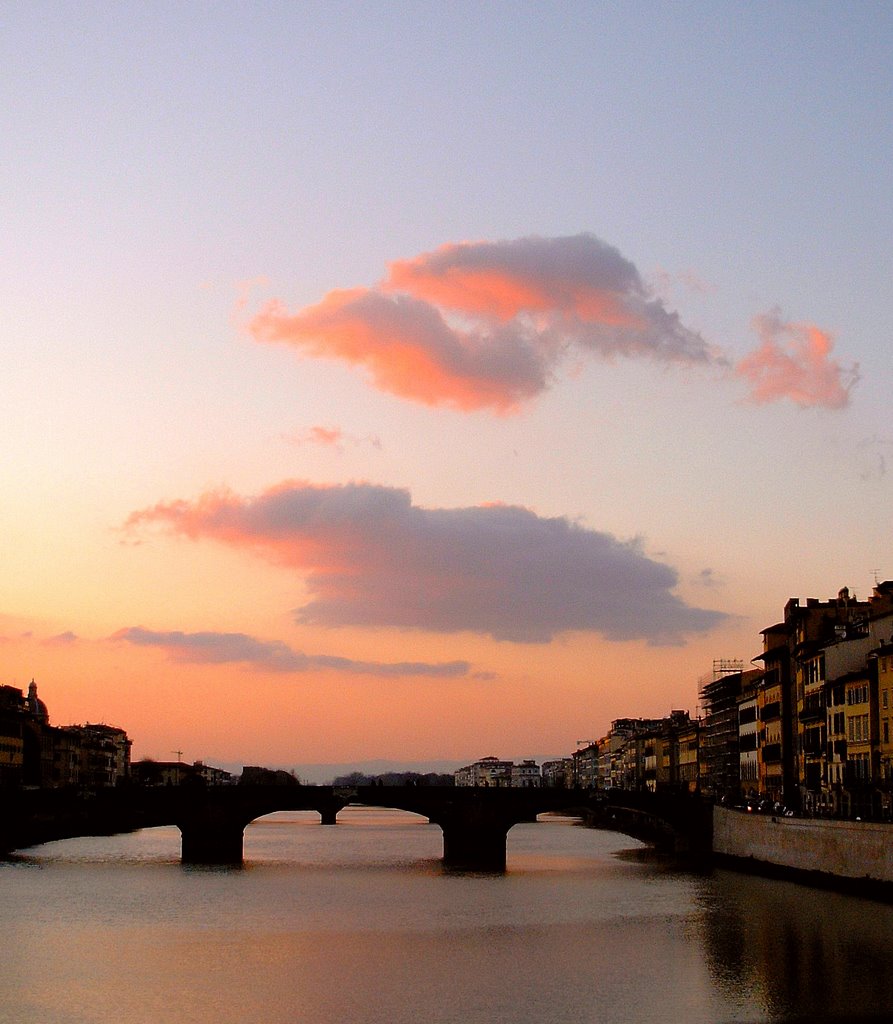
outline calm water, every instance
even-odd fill
[[[721,871],[704,878],[666,869],[629,838],[585,829],[561,818],[516,827],[510,832],[506,875],[446,874],[440,864],[441,830],[400,811],[346,808],[335,827],[321,827],[315,814],[280,812],[248,827],[242,870],[186,868],[178,864],[179,832],[170,827],[110,838],[70,840],[40,847],[0,867],[0,1023],[5,1024],[297,1024],[552,1024],[749,1021],[889,1019],[893,1006],[893,907]]]

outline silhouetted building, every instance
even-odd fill
[[[32,680],[26,696],[21,689],[10,686],[0,686],[0,786],[40,786],[42,782],[42,752],[43,734],[49,726],[49,716],[44,702],[38,698],[36,681]]]
[[[512,780],[512,762],[501,760],[491,755],[459,769],[454,774],[456,787],[481,786],[486,787],[497,786],[510,787]]]
[[[542,785],[561,788],[568,788],[574,785],[573,774],[573,758],[562,758],[545,761],[541,767]]]
[[[251,784],[274,785],[299,785],[298,779],[293,774],[282,769],[277,770],[254,766],[244,766],[238,783],[246,785]]]
[[[542,786],[542,778],[540,768],[535,761],[527,759],[519,763],[514,763],[511,768],[511,784],[512,788],[530,788]]]

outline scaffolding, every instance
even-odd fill
[[[713,659],[712,682],[726,675],[742,672],[744,668],[743,660],[739,659]]]
[[[718,797],[724,795],[737,788],[738,768],[738,723],[737,702],[740,696],[744,669],[743,661],[739,659],[714,659],[712,672],[706,674],[699,679],[699,692],[703,725],[702,758],[704,769],[704,788]]]

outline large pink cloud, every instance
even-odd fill
[[[851,388],[858,378],[858,365],[844,368],[830,356],[834,342],[830,334],[813,324],[784,321],[778,309],[754,318],[753,324],[761,340],[760,347],[743,359],[736,367],[736,373],[749,382],[751,389],[750,400],[759,404],[787,399],[802,407],[842,408],[848,404]]]
[[[319,303],[290,314],[279,301],[270,302],[249,324],[257,340],[285,342],[312,356],[334,358],[367,368],[376,387],[430,405],[447,405],[466,410],[486,408],[510,412],[547,389],[570,348],[603,356],[647,357],[666,362],[703,363],[722,361],[708,345],[646,288],[635,266],[612,247],[587,233],[576,236],[454,244],[391,264],[388,275],[377,287],[330,291]]]
[[[443,632],[475,631],[504,640],[544,643],[563,631],[593,631],[613,640],[643,639],[653,643],[680,643],[686,636],[708,630],[724,619],[722,613],[691,607],[673,592],[678,580],[675,570],[647,557],[636,542],[625,542],[559,517],[546,519],[523,507],[496,505],[451,509],[416,507],[405,490],[363,483],[326,487],[290,481],[248,498],[229,492],[208,493],[194,502],[176,501],[136,512],[127,521],[132,530],[156,523],[188,538],[208,538],[257,553],[297,571],[310,594],[310,600],[295,612],[298,622],[330,626],[393,627]]]

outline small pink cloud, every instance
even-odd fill
[[[358,436],[346,434],[340,427],[331,427],[319,425],[314,425],[303,432],[290,435],[284,435],[285,440],[294,445],[314,444],[323,447],[328,447],[341,452],[347,444],[357,447],[367,445],[380,449],[382,441],[375,435]]]
[[[308,438],[311,442],[323,445],[337,446],[343,439],[343,431],[339,428],[330,428],[317,425],[310,428],[308,432]]]
[[[846,369],[830,357],[834,342],[831,334],[813,324],[782,321],[780,310],[776,309],[754,318],[753,325],[763,343],[736,366],[735,373],[749,382],[751,388],[750,401],[761,404],[787,399],[802,407],[844,408],[849,402],[850,390],[859,378],[858,363]]]

